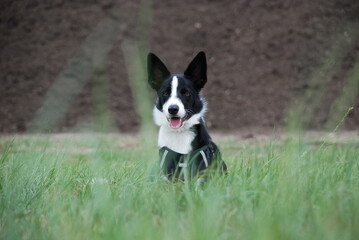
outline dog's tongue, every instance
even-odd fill
[[[171,118],[169,119],[170,127],[173,129],[179,129],[181,127],[182,123],[182,119],[180,118]]]

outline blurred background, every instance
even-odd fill
[[[247,129],[269,129],[280,128],[289,124],[307,129],[332,130],[344,119],[342,127],[349,130],[359,129],[359,2],[355,0],[237,0],[160,1],[88,0],[21,0],[15,1],[1,0],[0,7],[0,133],[101,131],[133,133],[152,125],[151,112],[155,96],[147,86],[146,67],[146,54],[151,50],[164,61],[172,73],[182,73],[198,51],[206,51],[208,64],[208,82],[203,91],[209,104],[206,120],[209,129],[225,132]]]

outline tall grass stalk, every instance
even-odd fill
[[[339,34],[336,40],[323,57],[323,60],[321,64],[314,72],[310,78],[308,89],[306,91],[302,96],[294,99],[288,108],[288,116],[287,122],[289,131],[296,132],[307,128],[315,115],[315,109],[320,106],[321,102],[330,82],[350,50],[352,49],[359,35],[358,24],[357,22],[347,24],[343,30],[343,34]],[[337,124],[337,122],[344,112],[338,113],[337,111],[330,117],[334,120],[327,120],[333,125]],[[353,81],[349,81],[348,84],[353,85]],[[341,94],[346,96],[346,91]]]
[[[354,67],[352,71],[348,77],[347,81],[343,89],[342,88],[342,93],[338,97],[332,106],[330,114],[326,124],[326,128],[329,129],[333,128],[340,119],[340,117],[348,108],[351,110],[347,111],[347,116],[352,109],[353,111],[353,107],[349,107],[354,105],[355,97],[357,97],[359,92],[359,58],[358,58]]]
[[[153,98],[148,87],[146,67],[147,61],[147,55],[149,51],[149,45],[152,22],[152,1],[146,0],[142,0],[140,8],[138,22],[136,26],[136,34],[134,38],[125,40],[122,44],[122,49],[129,78],[129,81],[135,103],[136,112],[140,119],[140,130],[142,145],[146,148],[153,146],[153,141],[155,138],[155,128],[152,120]]]

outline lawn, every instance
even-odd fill
[[[227,176],[215,176],[198,189],[192,182],[169,183],[160,179],[158,172],[157,150],[154,141],[144,144],[134,136],[94,134],[61,134],[57,135],[29,135],[0,138],[0,239],[206,239],[327,239],[359,239],[359,137],[344,139],[330,138],[302,138],[295,136],[278,138],[272,137],[259,141],[253,140],[240,141],[235,138],[218,137],[217,141],[229,169]]]

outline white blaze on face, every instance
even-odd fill
[[[178,79],[175,75],[172,79],[171,86],[171,93],[170,97],[165,103],[163,106],[163,111],[168,119],[169,118],[172,117],[171,116],[168,111],[169,106],[173,105],[177,105],[179,108],[179,110],[177,114],[178,117],[183,118],[185,115],[185,111],[184,106],[180,99],[177,97],[178,85]]]
[[[173,77],[172,79],[171,86],[171,98],[177,98],[177,93],[178,83],[178,79],[177,77]]]

